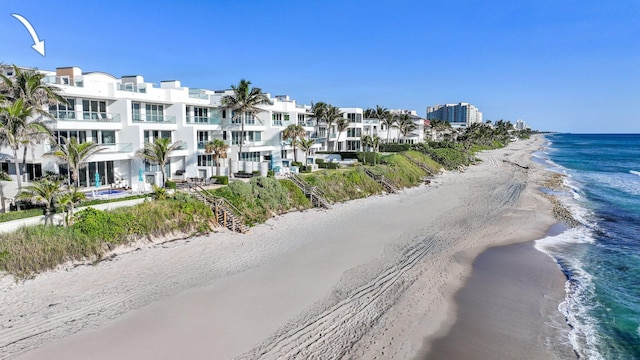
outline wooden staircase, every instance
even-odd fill
[[[208,192],[198,184],[189,184],[188,187],[190,194],[199,200],[210,206],[214,213],[217,223],[235,232],[246,233],[249,229],[238,215],[240,211],[224,198],[215,196]]]
[[[415,165],[422,169],[424,171],[430,176],[434,176],[435,175],[433,171],[423,163],[409,156],[405,153],[401,153],[401,155],[408,159],[411,162]]]
[[[399,190],[394,183],[383,175],[378,175],[374,173],[370,170],[368,168],[364,167],[364,171],[366,175],[370,177],[383,186],[384,189],[389,193],[397,193]]]
[[[312,203],[314,207],[322,207],[326,209],[330,209],[330,204],[325,198],[325,193],[321,189],[316,186],[311,186],[299,176],[294,173],[289,173],[285,176],[294,183],[297,187],[301,189],[305,196],[309,198]]]

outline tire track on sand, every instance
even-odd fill
[[[295,321],[253,350],[243,355],[238,359],[337,359],[345,356],[350,349],[393,304],[416,278],[409,273],[426,255],[433,251],[437,243],[434,236],[421,241],[415,241],[404,250],[395,262],[388,265],[375,277],[357,288],[333,306],[305,321]]]

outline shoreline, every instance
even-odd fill
[[[544,175],[539,169],[526,169],[513,164],[531,164],[530,155],[542,143],[540,136],[478,155],[483,161],[461,173],[448,173],[435,179],[431,186],[408,189],[397,195],[377,196],[336,205],[329,211],[314,210],[275,217],[244,235],[220,233],[127,253],[99,265],[50,273],[3,291],[7,310],[0,317],[0,324],[11,324],[12,330],[0,329],[0,358],[19,356],[24,359],[44,357],[51,359],[110,358],[205,357],[215,353],[218,358],[307,358],[317,353],[329,358],[349,357],[364,358],[408,358],[418,353],[427,339],[453,326],[454,294],[471,274],[472,260],[486,248],[541,237],[553,220],[549,203],[535,188]]]
[[[431,351],[421,353],[416,359],[453,359],[472,358],[481,360],[506,359],[562,359],[577,358],[568,340],[569,328],[557,306],[566,299],[564,287],[566,279],[552,258],[534,247],[535,241],[489,248],[474,260],[472,274],[464,286],[455,294],[455,299],[457,311],[456,322],[447,334],[434,340],[430,345]]]

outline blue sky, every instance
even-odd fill
[[[524,120],[535,129],[569,132],[640,132],[640,117],[636,108],[640,105],[640,1],[545,0],[531,1],[470,1],[458,0],[436,1],[327,0],[321,1],[244,1],[230,0],[181,2],[175,1],[54,1],[4,0],[0,17],[0,62],[50,70],[64,66],[79,66],[85,71],[104,71],[119,77],[123,75],[143,75],[147,81],[180,80],[183,86],[216,89],[226,88],[244,78],[273,95],[287,94],[300,103],[324,101],[343,107],[373,107],[378,104],[391,108],[414,109],[424,117],[426,106],[443,103],[471,102],[480,108],[486,119]],[[47,52],[44,58],[31,49],[31,37],[11,13],[17,13],[30,20],[41,38],[46,41]]]

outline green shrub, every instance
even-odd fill
[[[300,169],[300,167],[304,166],[302,162],[293,162],[292,165],[293,166],[299,167]]]
[[[290,180],[283,179],[279,181],[282,186],[287,189],[290,203],[292,207],[297,208],[308,208],[312,207],[311,201],[307,198],[301,190]]]
[[[321,158],[317,158],[316,160],[315,158],[315,163],[319,165],[324,164],[325,162],[325,160]]]
[[[267,177],[273,178],[275,177],[275,173],[274,170],[268,170],[267,175]]]
[[[174,181],[168,180],[165,183],[165,188],[170,189],[171,189],[175,190],[177,187],[176,183]]]
[[[229,184],[229,180],[228,176],[211,176],[210,180],[211,179],[216,179],[216,184],[225,185]]]
[[[380,144],[380,146],[379,151],[384,152],[400,152],[409,150],[411,146],[410,144],[406,144],[386,143],[382,143],[384,144]]]

